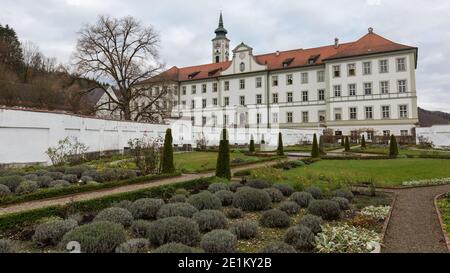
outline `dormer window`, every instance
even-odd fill
[[[200,72],[201,71],[196,71],[198,72],[194,72],[188,75],[188,78],[191,79],[192,79],[197,76]]]
[[[286,68],[293,62],[294,58],[287,58],[289,59],[285,59],[282,64],[284,68]]]
[[[311,55],[308,60],[308,64],[311,64],[309,65],[315,64],[318,59],[320,56],[321,55]]]
[[[243,72],[245,71],[245,64],[246,63],[242,62],[240,64],[240,71]]]

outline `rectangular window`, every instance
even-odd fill
[[[364,83],[364,94],[367,95],[371,95],[372,93],[372,83]]]
[[[287,95],[287,102],[293,102],[293,93],[292,92],[288,92]]]
[[[407,105],[399,105],[399,112],[400,118],[408,118],[408,112]]]
[[[240,104],[241,106],[245,106],[245,96],[240,96]]]
[[[380,84],[380,93],[383,94],[388,94],[389,92],[389,81],[381,81]]]
[[[204,116],[202,116],[202,125],[203,127],[206,126],[207,118]]]
[[[356,66],[353,62],[353,64],[348,64],[347,67],[348,74],[349,78],[351,76],[355,76],[356,74]]]
[[[406,71],[406,59],[404,58],[398,58],[396,61],[397,71],[400,72]]]
[[[337,97],[341,97],[341,85],[335,85],[333,86],[334,92],[334,96]]]
[[[307,84],[309,80],[308,77],[308,72],[305,72],[301,73],[301,83],[303,84]]]
[[[293,83],[293,76],[292,74],[288,74],[287,76],[286,74],[286,85],[292,85]]]
[[[325,80],[325,75],[324,71],[317,71],[317,82],[324,82]]]
[[[272,102],[275,104],[279,103],[278,102],[278,93],[273,93],[272,96]]]
[[[383,106],[381,107],[382,113],[382,118],[385,119],[389,119],[390,117],[390,106]]]
[[[274,123],[278,123],[278,113],[272,113],[272,122]]]
[[[356,84],[349,84],[348,86],[348,90],[349,96],[356,96]]]
[[[340,67],[339,65],[335,65],[334,67],[333,65],[333,77],[338,78],[336,77],[340,77]]]
[[[182,101],[182,106],[185,110],[186,106],[186,101]]]
[[[241,91],[243,89],[245,89],[245,79],[240,79],[239,83],[240,81],[240,87]]]
[[[342,109],[340,108],[335,108],[334,110],[335,116],[335,120],[338,121],[342,120]]]
[[[326,111],[320,110],[322,111],[318,111],[319,121],[320,122],[325,122],[326,118]]]
[[[206,93],[207,91],[207,85],[206,84],[202,84],[202,93]]]
[[[212,126],[215,127],[217,126],[217,117],[214,113],[212,116]]]
[[[224,97],[224,104],[225,106],[229,106],[229,97]]]
[[[278,86],[278,76],[272,76],[272,86]]]
[[[191,117],[191,120],[192,126],[195,126],[195,117]]]
[[[406,93],[407,91],[407,81],[405,80],[398,80],[398,92],[401,93]]]
[[[228,115],[225,114],[223,117],[223,121],[224,125],[228,125],[229,121]]]
[[[287,123],[293,123],[293,113],[292,112],[288,112],[286,113],[287,117]]]
[[[304,102],[308,101],[308,91],[302,91],[302,101],[304,101]]]
[[[191,109],[195,109],[195,100],[191,100]]]
[[[403,136],[408,136],[408,130],[400,130],[400,135]]]
[[[224,91],[229,91],[230,86],[229,81],[225,81],[224,84]]]
[[[349,119],[352,120],[356,120],[357,118],[357,108],[355,107],[350,107],[349,110]]]
[[[363,74],[366,75],[370,75],[371,73],[371,62],[363,62]]]
[[[183,86],[182,89],[182,95],[186,95],[186,86]]]
[[[379,63],[379,73],[388,73],[388,60],[380,60]]]
[[[207,103],[206,99],[202,99],[202,108],[206,108],[207,104]]]
[[[216,106],[218,105],[218,99],[217,98],[213,98],[213,105]]]
[[[303,111],[305,112],[302,112],[302,122],[304,123],[308,123],[309,121],[309,115],[307,111]]]
[[[256,97],[256,104],[262,104],[262,95],[261,94],[257,94]]]
[[[262,115],[259,113],[258,112],[256,117],[257,119],[257,124],[261,124],[262,119]]]
[[[365,107],[365,115],[366,119],[373,119],[373,107],[369,106],[371,107]]]
[[[256,88],[261,88],[262,86],[262,78],[261,77],[257,77],[256,80],[255,84]]]
[[[218,83],[213,83],[213,92],[218,92]]]
[[[389,137],[390,135],[390,130],[383,130],[383,136],[385,137]]]
[[[324,101],[325,99],[325,90],[321,89],[319,90],[318,91],[318,100],[320,101]]]
[[[192,85],[191,88],[191,92],[192,94],[196,94],[196,85]]]

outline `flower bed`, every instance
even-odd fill
[[[423,180],[415,180],[402,182],[402,185],[405,186],[410,186],[412,187],[417,186],[440,185],[449,184],[450,182],[450,177],[448,177],[444,178],[429,179]]]

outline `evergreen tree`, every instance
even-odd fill
[[[320,155],[326,155],[324,147],[323,135],[322,134],[319,138],[319,151]]]
[[[22,50],[21,45],[14,29],[10,28],[7,24],[4,28],[1,24],[0,27],[0,64],[4,64],[7,67],[15,71],[19,70],[23,63],[23,54]]]
[[[312,149],[311,153],[311,157],[314,158],[318,158],[320,157],[320,153],[318,144],[316,134],[314,134],[313,139]]]
[[[166,130],[166,132],[163,150],[162,167],[162,173],[171,173],[175,172],[175,170],[173,158],[173,140],[171,130],[170,128]]]
[[[253,135],[251,135],[251,137],[249,149],[250,152],[253,153],[255,152],[255,145]]]
[[[231,179],[230,158],[229,140],[227,138],[227,130],[223,129],[219,147],[219,151],[216,168],[216,176],[219,177],[225,178],[229,180]]]
[[[366,136],[362,135],[361,146],[361,148],[365,149],[366,147],[365,137]]]
[[[350,150],[350,144],[348,136],[346,136],[345,139],[345,152],[349,152]]]
[[[280,132],[279,131],[278,140],[277,155],[282,156],[284,155],[283,143],[282,138],[282,133]]]
[[[396,158],[399,152],[398,151],[398,147],[396,139],[394,135],[392,134],[390,138],[390,142],[389,157],[394,158]]]

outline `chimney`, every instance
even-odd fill
[[[374,27],[369,27],[368,29],[368,33],[371,34],[372,34],[374,29],[372,28]]]
[[[280,55],[280,51],[278,49],[276,52],[276,56],[279,56]]]
[[[337,38],[335,38],[335,41],[334,46],[336,49],[339,48],[339,39]]]

